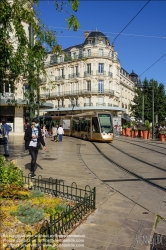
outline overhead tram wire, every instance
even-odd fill
[[[154,35],[150,36],[152,35],[137,34],[131,34],[119,33],[122,35],[127,36],[131,36],[142,37],[151,38],[166,39],[166,36],[156,36]],[[68,28],[56,26],[48,26],[48,27],[56,29],[61,29],[68,30]],[[112,35],[120,34],[116,32],[106,31],[102,31],[102,33],[107,34],[114,34]],[[57,37],[65,37],[84,38],[83,36],[77,37],[79,36],[61,36],[57,35]],[[78,29],[78,31],[85,31],[83,32],[87,31],[83,29]],[[89,32],[91,32],[94,30],[89,30]],[[107,36],[107,37],[114,38],[114,37]]]
[[[139,77],[145,73],[147,71],[159,61],[165,56],[166,56],[166,53],[165,53],[157,60],[149,67],[139,75]]]
[[[138,15],[146,6],[150,1],[150,0],[147,1],[147,2],[139,11],[130,21],[121,31],[115,38],[112,44],[113,46],[115,42],[115,41],[118,37],[129,25]]]

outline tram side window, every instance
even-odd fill
[[[81,119],[81,131],[85,131],[85,120],[83,119]]]
[[[100,133],[99,127],[98,118],[96,117],[92,117],[92,131],[95,133]]]
[[[79,131],[79,120],[74,119],[76,120],[74,120],[73,118],[73,123],[72,130],[75,131]]]
[[[83,131],[90,132],[90,120],[85,120],[85,130]]]

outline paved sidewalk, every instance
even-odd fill
[[[72,249],[76,250],[79,249],[91,250],[89,249],[111,250],[148,249],[146,235],[150,241],[150,236],[153,230],[154,222],[156,218],[155,214],[152,213],[141,207],[109,186],[104,184],[87,168],[89,167],[98,175],[103,174],[101,162],[104,162],[102,158],[90,142],[68,137],[64,137],[62,142],[53,142],[53,138],[47,138],[46,141],[47,150],[45,151],[41,150],[38,157],[36,174],[46,178],[50,177],[64,180],[66,184],[77,183],[78,187],[82,188],[89,184],[91,188],[95,186],[97,191],[96,204],[97,209],[85,222],[80,225],[77,229],[73,231],[72,235],[77,235],[78,242],[61,246],[65,250]],[[10,141],[10,158],[15,159],[17,158],[18,165],[23,169],[25,175],[28,175],[30,166],[30,155],[24,151],[24,144],[22,136],[11,136]],[[166,225],[163,222],[160,226],[160,230],[163,231]],[[84,247],[80,247],[79,239],[84,239],[83,243]],[[3,152],[2,147],[0,149],[0,154]],[[146,196],[141,199],[146,199],[149,197]],[[103,173],[107,174],[107,170]],[[162,198],[166,200],[166,196]],[[142,236],[146,236],[143,240]],[[71,239],[69,236],[67,239]]]

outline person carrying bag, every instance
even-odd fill
[[[39,126],[38,119],[36,118],[35,117],[32,121],[32,126],[28,125],[26,130],[25,131],[24,139],[25,141],[25,147],[26,151],[28,149],[31,156],[31,164],[30,177],[33,178],[35,177],[35,167],[37,159],[39,149],[41,148],[41,144],[43,145],[43,149],[46,150],[46,148],[44,140],[42,135],[41,130]]]

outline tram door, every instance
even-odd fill
[[[90,118],[86,118],[85,123],[85,130],[87,139],[91,139],[91,125]]]

